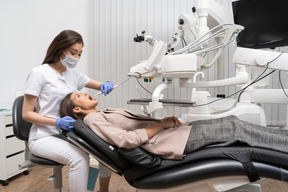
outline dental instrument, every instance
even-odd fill
[[[122,82],[118,84],[113,86],[113,89],[118,88],[116,87],[120,86],[130,79],[130,77],[129,77],[123,81]],[[100,91],[92,96],[95,96],[93,97],[100,95],[101,95],[104,93]]]

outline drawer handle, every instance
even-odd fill
[[[24,150],[17,152],[13,154],[6,156],[6,158],[10,158],[11,157],[19,154],[24,152]]]
[[[11,138],[16,136],[14,135],[10,135],[5,137],[7,138],[5,139]]]

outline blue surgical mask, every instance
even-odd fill
[[[60,61],[64,66],[68,68],[72,68],[76,67],[76,66],[79,61],[79,59],[73,57],[66,54],[65,53],[65,57],[63,60],[60,56]]]

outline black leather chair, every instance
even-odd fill
[[[232,189],[236,191],[259,192],[260,185],[254,183],[263,178],[270,178],[281,181],[288,182],[288,154],[268,149],[247,146],[239,144],[234,146],[224,147],[213,147],[200,150],[187,154],[184,160],[165,160],[151,154],[139,147],[131,149],[123,149],[112,146],[104,141],[93,132],[83,121],[78,119],[73,123],[75,132],[68,132],[66,135],[69,140],[87,152],[96,159],[110,169],[119,175],[124,177],[127,182],[132,186],[136,188],[138,192],[153,192],[198,191],[212,192],[224,191]]]
[[[14,135],[19,139],[25,141],[26,146],[25,151],[25,162],[23,162],[20,166],[19,164],[19,169],[29,167],[35,164],[36,165],[53,168],[53,175],[48,178],[48,180],[53,180],[54,182],[54,188],[59,190],[61,192],[62,188],[62,167],[65,166],[61,164],[48,159],[43,158],[39,157],[36,156],[31,153],[27,145],[28,140],[29,136],[29,132],[32,125],[32,124],[23,120],[22,115],[22,110],[23,106],[24,96],[20,96],[14,100],[12,115],[13,123],[13,127]]]

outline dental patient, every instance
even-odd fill
[[[139,146],[145,150],[164,159],[182,159],[183,155],[205,147],[220,146],[228,146],[239,142],[251,146],[267,148],[288,153],[288,130],[277,128],[270,128],[249,123],[241,120],[234,116],[229,116],[221,118],[208,120],[201,120],[193,122],[188,122],[183,124],[175,117],[168,117],[161,119],[155,119],[123,109],[111,109],[97,110],[98,101],[94,99],[86,93],[69,93],[62,101],[60,108],[60,116],[69,116],[75,119],[81,119],[101,138],[109,144],[123,148],[134,148]]]

